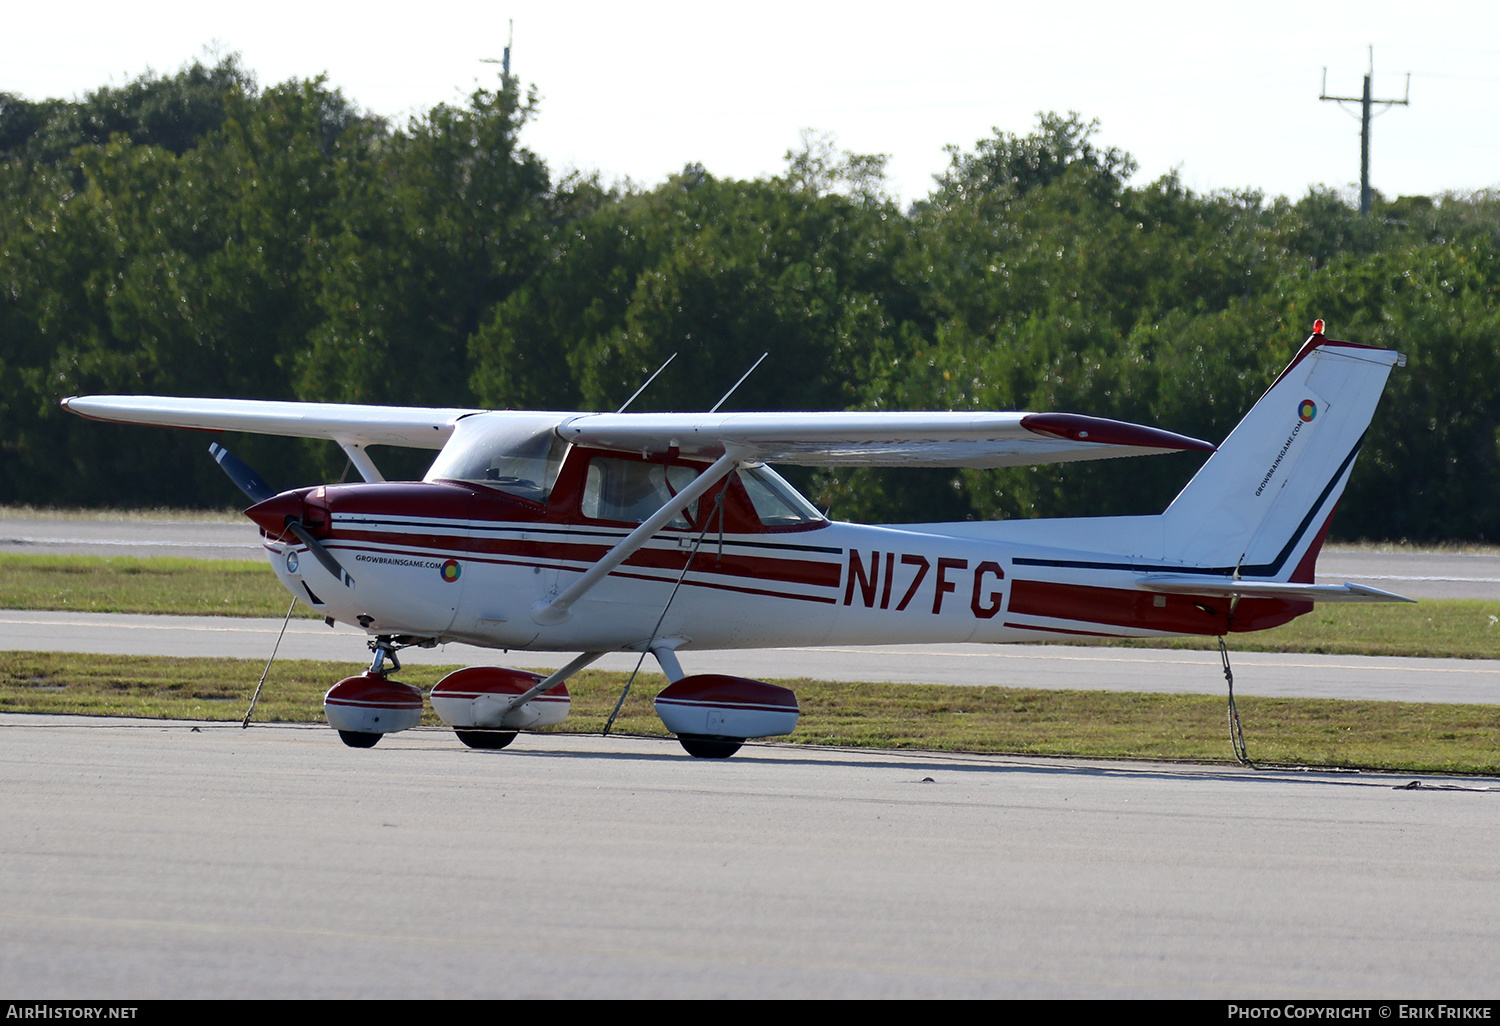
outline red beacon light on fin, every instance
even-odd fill
[[[1323,319],[1319,318],[1314,320],[1313,331],[1313,335],[1323,335],[1325,331],[1325,323]]]

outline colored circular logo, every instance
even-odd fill
[[[1309,422],[1313,420],[1317,413],[1317,406],[1311,399],[1304,399],[1299,406],[1299,417],[1304,422]]]
[[[442,564],[440,571],[443,580],[448,583],[453,583],[457,581],[461,574],[461,565],[455,560],[450,559]]]

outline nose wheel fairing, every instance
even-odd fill
[[[368,672],[345,679],[336,684],[325,694],[324,707],[329,724],[339,731],[342,739],[352,747],[373,747],[382,735],[416,726],[421,720],[423,709],[422,693],[418,689],[390,679],[383,674]]]

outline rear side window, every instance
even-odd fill
[[[582,515],[591,519],[643,523],[698,476],[700,468],[679,464],[667,465],[607,457],[592,459],[588,468],[581,508]],[[696,520],[698,503],[696,499],[684,513],[674,518],[667,526],[689,530]]]

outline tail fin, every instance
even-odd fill
[[[1246,578],[1312,582],[1312,565],[1393,365],[1406,363],[1398,352],[1324,338],[1319,329],[1163,514],[1163,525],[1173,557],[1191,565],[1219,568]]]

